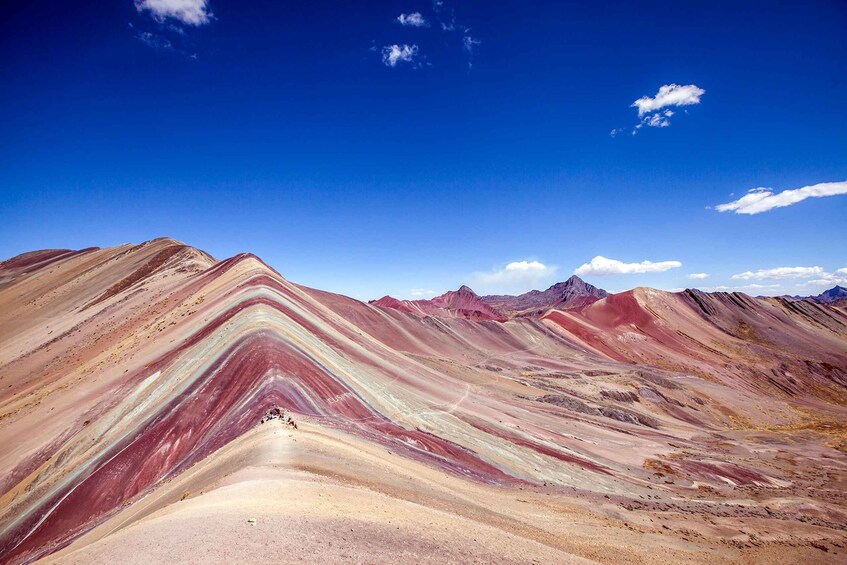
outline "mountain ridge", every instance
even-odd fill
[[[555,283],[543,291],[532,290],[520,295],[477,295],[468,285],[462,285],[455,291],[449,291],[431,299],[405,300],[397,299],[388,295],[368,303],[376,306],[395,309],[419,316],[427,315],[465,318],[471,320],[488,320],[502,322],[517,316],[539,316],[551,309],[571,309],[584,307],[609,295],[606,291],[590,285],[574,274],[565,281]]]
[[[806,563],[822,555],[814,545],[841,543],[847,499],[840,491],[819,489],[819,477],[841,473],[847,445],[842,423],[847,403],[847,314],[823,304],[754,298],[738,293],[671,293],[645,288],[610,295],[583,307],[497,322],[453,316],[415,315],[292,283],[249,252],[221,260],[177,241],[157,240],[102,249],[34,255],[0,265],[0,551],[3,562],[25,563],[50,555],[50,561],[119,562],[134,549],[163,557],[175,538],[190,555],[256,545],[258,553],[242,554],[244,562],[262,559],[269,536],[288,547],[307,530],[344,543],[312,548],[334,563],[353,553],[380,562],[372,547],[400,559],[389,539],[419,540],[405,549],[418,561],[470,560],[567,562],[602,552],[613,560],[653,554],[656,538],[691,549],[679,559],[724,552],[741,527],[758,537],[744,555],[767,560],[770,551],[788,551]],[[480,304],[470,287],[440,296],[438,308],[462,311]],[[284,408],[299,427],[263,418],[275,405]],[[735,503],[741,495],[755,501],[742,507]],[[499,547],[505,536],[517,554]],[[438,532],[419,526],[438,522]]]

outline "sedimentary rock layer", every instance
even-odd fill
[[[478,307],[461,295],[444,298],[444,317],[366,303],[290,283],[255,256],[244,254],[222,261],[168,238],[137,245],[28,253],[0,264],[0,552],[3,562],[20,563],[46,557],[65,562],[127,561],[142,550],[156,558],[184,560],[208,550],[212,560],[258,560],[269,536],[325,560],[398,560],[581,561],[708,561],[717,552],[728,560],[809,558],[838,560],[845,538],[845,369],[847,365],[847,315],[833,307],[732,294],[666,293],[645,289],[609,296],[577,310],[547,312],[543,318],[451,315]],[[259,420],[274,403],[288,409],[299,428]],[[321,532],[320,541],[304,541],[304,531]]]

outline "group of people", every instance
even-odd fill
[[[274,402],[273,408],[268,411],[262,418],[260,423],[264,423],[271,420],[278,419],[289,426],[297,430],[297,425],[285,409],[278,407]]]

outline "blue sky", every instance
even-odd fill
[[[32,2],[0,7],[0,118],[0,257],[35,249],[106,246],[170,235],[222,258],[247,250],[262,257],[292,281],[363,298],[428,296],[466,283],[479,292],[519,292],[568,278],[575,270],[591,283],[616,292],[633,287],[742,289],[752,294],[815,293],[847,279],[847,194],[847,5],[840,1],[799,3],[678,3],[454,2],[237,2],[225,0],[122,0],[105,2]],[[775,195],[758,192],[722,213],[718,208],[762,186]]]

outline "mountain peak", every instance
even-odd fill
[[[589,292],[600,290],[587,283],[577,275],[573,275],[564,281],[553,284],[548,290],[557,289],[564,289],[568,288],[585,289]]]
[[[836,301],[843,298],[847,298],[847,288],[842,287],[839,285],[835,285],[834,287],[816,296],[812,297],[815,301],[827,303]]]
[[[567,280],[555,283],[545,291],[533,290],[517,296],[501,295],[485,296],[481,297],[484,302],[498,309],[511,315],[526,315],[554,309],[562,310],[580,308],[606,297],[608,293],[589,284],[576,275],[572,275]]]

